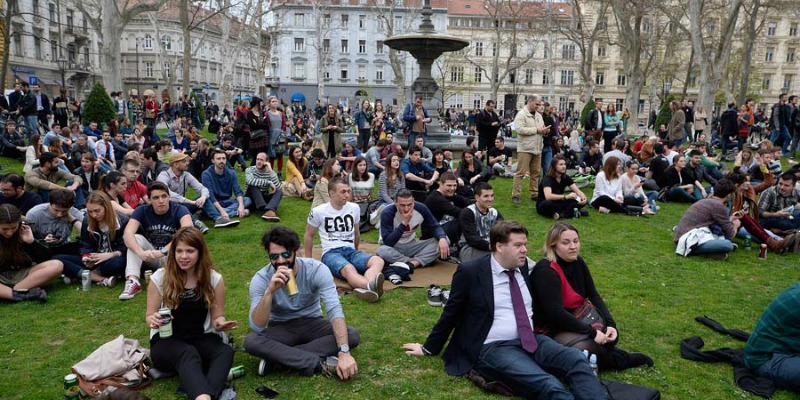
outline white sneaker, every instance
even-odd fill
[[[110,276],[112,277],[108,277],[97,283],[98,286],[101,286],[111,288],[115,287],[117,283],[117,278],[114,276]]]
[[[357,288],[353,290],[354,296],[360,299],[368,302],[373,303],[378,301],[380,297],[377,292],[370,290],[361,288]]]

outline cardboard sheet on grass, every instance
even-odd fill
[[[452,277],[458,265],[451,263],[439,260],[430,267],[417,269],[411,274],[412,280],[396,286],[387,280],[384,286],[384,290],[390,290],[398,287],[425,288],[432,284],[443,286],[450,286]],[[360,250],[370,254],[376,254],[378,244],[376,243],[362,241],[359,246]],[[335,282],[339,291],[351,292],[353,288],[345,281],[341,279],[335,278]],[[319,260],[321,255],[321,248],[316,246],[313,249],[313,258]]]

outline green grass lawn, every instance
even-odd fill
[[[766,261],[758,260],[758,250],[734,252],[726,262],[675,256],[671,229],[688,206],[670,203],[657,215],[646,219],[592,212],[590,217],[574,221],[582,236],[583,254],[593,273],[594,279],[619,325],[621,348],[648,353],[655,361],[655,367],[602,374],[602,378],[652,386],[661,390],[664,399],[710,399],[757,398],[736,388],[730,365],[704,364],[683,360],[678,352],[681,339],[698,334],[706,339],[706,348],[740,347],[744,344],[725,338],[694,322],[694,316],[707,315],[732,328],[752,330],[765,306],[782,290],[796,281],[798,255],[769,255]],[[262,378],[255,375],[258,360],[237,348],[234,365],[244,364],[247,376],[235,382],[240,399],[257,399],[254,389],[265,384],[281,393],[280,399],[465,399],[492,398],[462,378],[447,376],[440,357],[412,358],[400,351],[404,342],[423,342],[442,311],[425,303],[425,289],[400,289],[388,291],[381,301],[371,305],[346,295],[342,300],[348,323],[361,330],[362,342],[353,352],[361,372],[355,380],[344,383],[319,376],[308,378],[280,372]],[[144,321],[146,297],[143,293],[127,303],[116,299],[123,287],[108,289],[95,287],[83,293],[77,285],[67,286],[59,280],[48,288],[49,302],[43,305],[30,303],[0,305],[0,399],[56,399],[62,397],[62,379],[73,365],[102,344],[121,334],[148,344],[149,329]],[[227,318],[239,320],[239,329],[232,333],[238,347],[248,332],[248,285],[252,275],[269,261],[259,243],[262,233],[271,226],[256,215],[244,219],[238,228],[210,231],[206,236],[216,268],[224,275],[227,285]],[[510,204],[511,179],[492,180],[496,195],[495,205],[507,219],[519,220],[530,229],[529,256],[539,260],[545,232],[551,222],[537,215],[533,203],[526,198],[517,206]],[[279,210],[282,222],[302,235],[310,203],[295,199],[284,199]],[[177,378],[156,382],[143,393],[154,399],[176,399]],[[20,164],[2,159],[3,173],[22,170]],[[787,392],[777,392],[776,400],[795,398]],[[377,240],[376,230],[362,236],[366,240]]]

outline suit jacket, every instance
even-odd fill
[[[40,93],[41,97],[41,101],[43,109],[41,111],[37,110],[39,116],[46,116],[52,114],[50,100],[49,102],[49,97],[45,94],[44,93]]]
[[[587,116],[585,130],[603,130],[603,121],[605,120],[605,116],[603,112],[599,111],[595,108],[590,111]],[[598,127],[598,118],[597,113],[600,113],[600,124]]]
[[[472,369],[477,360],[485,340],[492,326],[494,315],[493,280],[491,272],[491,254],[460,264],[453,276],[450,297],[438,321],[424,344],[425,349],[434,354],[440,353],[449,337],[450,342],[443,354],[446,372],[451,375],[464,375]],[[530,291],[531,286],[527,263],[519,268]]]

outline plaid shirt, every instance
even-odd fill
[[[800,317],[800,283],[796,283],[779,294],[767,307],[761,316],[744,349],[743,358],[746,366],[751,369],[756,369],[769,360],[775,352],[795,356],[800,355],[800,325],[798,321]]]
[[[777,188],[774,186],[769,188],[762,193],[758,203],[758,207],[761,213],[766,212],[775,212],[786,209],[788,207],[797,205],[800,198],[800,191],[794,189],[789,196],[783,196],[778,193]]]

